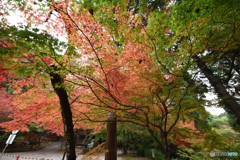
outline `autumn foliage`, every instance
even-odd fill
[[[14,128],[23,131],[28,131],[27,126],[32,123],[63,136],[64,131],[59,101],[55,92],[57,87],[63,89],[67,92],[73,116],[74,129],[93,129],[96,133],[104,127],[107,120],[107,113],[111,112],[116,116],[118,122],[128,122],[145,127],[163,150],[166,159],[170,159],[168,147],[170,141],[182,148],[186,147],[198,152],[195,146],[203,142],[205,135],[195,124],[196,115],[201,118],[197,119],[202,122],[208,118],[204,106],[206,101],[202,97],[203,91],[198,92],[199,85],[196,79],[198,72],[194,72],[195,61],[191,59],[199,51],[196,45],[187,45],[193,38],[185,33],[177,30],[172,22],[173,18],[170,4],[163,7],[156,12],[152,7],[137,11],[131,8],[130,2],[124,0],[120,3],[107,5],[106,1],[102,1],[93,9],[83,2],[67,1],[61,1],[50,1],[43,5],[40,1],[11,2],[11,6],[15,9],[22,12],[27,26],[14,27],[6,24],[1,28],[2,35],[1,39],[1,50],[5,54],[1,54],[0,83],[7,82],[6,86],[15,90],[9,95],[5,92],[1,94],[1,104],[9,104],[8,110],[3,110],[7,105],[1,106],[0,111],[10,115],[11,120],[0,124],[6,131],[10,131]],[[60,75],[64,83],[51,86],[50,79],[53,74]],[[58,70],[52,69],[53,64]],[[65,42],[58,40],[62,38]]]

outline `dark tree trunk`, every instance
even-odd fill
[[[38,147],[40,147],[42,135],[41,133],[38,137],[37,141],[38,145]]]
[[[170,160],[170,154],[169,153],[165,153],[165,160]]]
[[[67,160],[76,160],[75,146],[75,142],[73,126],[72,118],[72,114],[68,97],[67,93],[63,85],[63,79],[57,72],[58,70],[56,66],[52,66],[52,67],[54,70],[54,71],[50,73],[51,78],[51,82],[53,87],[59,98],[62,112],[62,117],[64,125],[64,131],[66,142],[66,156]]]
[[[127,155],[128,151],[127,153],[128,149],[126,145],[123,145],[123,154],[126,155]]]
[[[136,148],[136,142],[134,142],[133,144],[132,153],[133,158],[134,156],[134,155]]]
[[[114,114],[110,112],[108,114],[107,131],[107,140],[106,145],[105,160],[117,160],[117,133],[116,122],[116,118]]]
[[[214,88],[216,92],[219,96],[223,102],[225,106],[226,107],[230,109],[232,113],[236,116],[237,119],[239,124],[240,124],[240,106],[237,102],[228,92],[226,88],[220,79],[220,78],[213,74],[213,71],[208,67],[207,66],[201,59],[197,57],[197,62],[198,66],[204,74],[208,79],[211,84]]]
[[[168,147],[167,137],[168,136],[164,137],[164,139],[162,143],[165,157],[165,160],[170,160],[170,155]]]

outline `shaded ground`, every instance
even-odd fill
[[[20,157],[19,160],[24,160],[28,159],[35,160],[42,160],[43,157],[44,159],[45,160],[62,160],[63,154],[64,154],[63,151],[60,151],[61,147],[61,145],[62,141],[57,141],[59,142],[55,142],[45,148],[41,150],[35,151],[21,152],[17,152],[5,153],[8,155],[3,155],[1,159],[0,157],[0,160],[16,160],[16,158],[19,154]],[[81,160],[82,159],[84,155],[79,155],[81,152],[81,150],[80,149],[76,149],[77,155],[78,155],[77,160]],[[104,154],[102,154],[99,158],[99,160],[104,160]],[[118,160],[122,160],[122,158],[118,157]],[[90,157],[88,158],[86,158],[86,160],[91,159]]]
[[[147,158],[138,157],[134,157],[127,155],[121,155],[119,156],[121,159],[122,160],[151,160]],[[119,159],[120,158],[118,158],[118,159]]]
[[[3,155],[1,159],[0,157],[0,160],[16,160],[16,158],[19,154],[20,157],[19,160],[24,160],[28,159],[33,160],[42,160],[43,157],[44,159],[45,160],[62,160],[63,155],[63,151],[60,151],[62,141],[57,141],[59,142],[55,142],[43,149],[42,150],[25,152],[17,152],[5,153],[8,155]],[[118,160],[146,160],[148,159],[140,158],[135,158],[127,156],[118,156]],[[81,149],[76,149],[77,155],[79,155],[77,158],[77,160],[81,160],[82,159],[84,155],[80,155],[81,151]],[[104,160],[104,154],[102,154],[99,158],[99,160]],[[86,158],[85,160],[89,160],[92,158],[88,157],[90,158]]]
[[[9,155],[14,156],[16,157],[5,156],[5,155],[0,159],[3,160],[15,160],[18,155],[20,156],[19,160],[28,159],[34,159],[36,160],[38,158],[40,160],[42,158],[49,159],[60,160],[62,159],[63,153],[57,151],[60,150],[61,146],[61,141],[57,142],[55,142],[50,145],[47,147],[41,150],[37,151],[22,152],[6,153]]]

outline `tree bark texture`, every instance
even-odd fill
[[[219,96],[223,102],[225,106],[225,107],[229,108],[236,117],[239,125],[240,123],[240,106],[236,100],[229,94],[226,88],[220,79],[220,78],[213,74],[213,71],[208,67],[207,67],[206,63],[199,58],[197,58],[197,62],[198,66],[204,74],[208,79],[210,83],[214,88],[216,92]]]
[[[67,93],[63,85],[63,79],[57,72],[57,67],[53,66],[52,67],[54,70],[55,71],[50,73],[51,78],[51,82],[53,87],[59,98],[60,102],[61,109],[62,113],[62,117],[64,125],[64,131],[66,142],[66,159],[69,160],[76,160],[75,143],[74,132],[73,127],[72,114],[68,97]]]
[[[170,154],[168,153],[169,154],[165,154],[165,160],[170,160]]]
[[[165,160],[170,160],[170,155],[168,146],[169,146],[167,139],[167,135],[165,134],[164,133],[162,140],[161,144],[162,142],[163,151],[165,156]]]
[[[115,117],[114,113],[109,112],[108,114],[107,131],[107,140],[106,145],[105,160],[117,160],[117,134],[116,119],[116,115]]]

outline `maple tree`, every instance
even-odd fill
[[[17,110],[17,108],[11,104],[11,101],[13,97],[10,95],[6,93],[1,93],[0,96],[0,113],[1,115],[0,120],[1,122],[5,122],[8,121],[8,116]]]
[[[117,121],[121,121],[121,117],[123,121],[130,121],[137,124],[145,126],[147,125],[143,123],[150,124],[149,127],[147,124],[148,129],[152,124],[148,119],[150,116],[142,117],[140,113],[140,115],[136,114],[138,110],[145,116],[150,109],[153,113],[153,108],[147,105],[147,107],[136,104],[136,102],[140,102],[140,101],[129,101],[128,98],[141,97],[142,99],[146,97],[145,101],[140,103],[144,104],[148,101],[146,95],[149,93],[145,91],[150,89],[146,86],[153,85],[153,82],[148,82],[147,77],[143,77],[139,75],[139,73],[143,74],[142,69],[138,70],[131,69],[132,76],[129,76],[129,71],[126,76],[128,80],[124,79],[124,84],[121,84],[120,87],[118,85],[122,80],[125,76],[122,75],[127,72],[129,66],[130,67],[134,66],[141,64],[143,61],[147,63],[152,61],[147,56],[142,58],[144,59],[139,61],[139,54],[137,57],[133,57],[135,52],[130,50],[132,49],[126,47],[132,42],[128,40],[128,44],[124,44],[124,49],[128,49],[125,51],[127,52],[131,51],[131,56],[126,60],[133,60],[133,62],[125,64],[124,65],[125,70],[120,70],[120,67],[115,67],[116,71],[111,74],[114,74],[109,76],[111,77],[107,77],[104,70],[109,70],[103,65],[107,65],[105,61],[102,61],[99,66],[100,70],[97,75],[104,74],[98,78],[104,78],[103,82],[92,78],[93,77],[87,77],[87,82],[90,90],[93,94],[90,102],[80,102],[89,106],[94,106],[103,107],[104,104],[107,110],[117,110],[113,111],[120,119]],[[178,121],[180,116],[181,107],[181,102],[186,95],[182,94],[183,97],[179,97],[180,103],[176,102],[179,106],[179,108],[175,107],[175,110],[178,110],[177,116],[175,120],[173,120],[173,125],[168,128],[166,127],[167,125],[168,117],[163,114],[169,115],[163,112],[167,112],[169,106],[165,104],[169,102],[171,89],[166,87],[167,92],[166,93],[170,92],[166,97],[160,104],[165,105],[163,109],[159,109],[162,114],[163,121],[161,122],[165,121],[165,127],[161,134],[161,138],[164,143],[161,143],[157,137],[156,138],[163,147],[166,155],[166,159],[169,159],[169,154],[167,149],[168,143],[167,145],[168,134]],[[168,80],[172,82],[175,77],[168,75],[168,78],[164,77],[160,78],[161,74],[160,76],[155,78],[158,80],[162,79],[161,83],[167,80],[166,85],[168,87]],[[107,63],[112,62],[110,67],[120,61],[120,59],[116,62],[116,58],[111,58],[113,59],[108,59]],[[145,54],[149,55],[147,51],[144,52],[144,43],[143,47],[137,51],[141,52],[142,56]],[[108,55],[105,57],[116,57],[119,55],[115,53],[115,56],[111,55],[110,56],[106,49],[103,54]],[[148,69],[148,73],[151,71],[149,65],[143,67],[143,69]],[[113,107],[112,101],[116,103],[118,108]],[[119,26],[119,32],[123,26]],[[94,99],[99,103],[93,103]],[[128,36],[132,34],[129,30]],[[94,51],[97,56],[99,52]],[[185,142],[179,140],[180,144]],[[89,120],[90,118],[86,114],[85,115]],[[154,85],[159,84],[156,81]],[[124,96],[121,94],[124,90]],[[121,113],[124,113],[124,116],[121,116]],[[139,121],[134,121],[134,118],[135,118]],[[160,125],[160,131],[163,126]],[[137,86],[133,85],[137,82]],[[86,97],[90,97],[89,93]],[[125,110],[129,110],[127,114]],[[153,129],[149,129],[150,133]],[[131,82],[131,83],[126,83],[126,81]],[[160,102],[162,98],[156,97],[159,98]],[[190,146],[189,145],[185,143],[186,146]],[[126,30],[124,30],[124,31],[126,35]],[[73,36],[77,38],[77,35]],[[98,44],[95,41],[94,44]],[[101,48],[97,48],[101,51]],[[125,88],[129,84],[131,85]],[[130,103],[127,106],[126,103]],[[189,108],[195,108],[194,106]],[[142,120],[142,123],[138,122]],[[139,83],[139,81],[142,82],[144,83]],[[136,46],[135,48],[135,49],[139,46]],[[123,104],[123,99],[125,104]],[[135,117],[130,117],[134,115]],[[119,68],[118,71],[116,68]],[[136,92],[137,89],[138,95]],[[145,94],[138,94],[143,93]],[[127,118],[125,117],[130,116]]]
[[[29,76],[21,80],[14,81],[10,84],[15,88],[14,94],[20,94],[17,98],[15,103],[21,106],[21,111],[14,115],[13,121],[1,125],[10,130],[14,123],[19,122],[19,128],[26,129],[26,124],[35,123],[45,127],[58,133],[63,133],[60,111],[58,107],[59,103],[49,83],[49,77],[59,79],[62,83],[53,86],[60,99],[60,103],[63,104],[57,90],[62,89],[65,93],[65,97],[71,101],[67,104],[73,113],[73,117],[69,117],[72,124],[65,126],[73,129],[73,123],[75,128],[88,128],[86,121],[99,122],[107,122],[107,113],[110,113],[114,123],[123,121],[132,123],[146,127],[165,153],[165,159],[170,159],[168,147],[170,140],[180,146],[185,146],[198,151],[189,144],[193,142],[193,135],[205,137],[195,128],[192,113],[197,113],[202,116],[199,121],[206,119],[206,114],[203,106],[205,102],[202,98],[204,88],[195,81],[197,73],[189,74],[189,71],[193,71],[197,53],[203,50],[198,42],[199,36],[193,38],[199,46],[189,42],[189,33],[185,28],[187,24],[191,24],[191,19],[184,18],[186,24],[180,26],[182,18],[176,19],[186,8],[182,9],[186,2],[175,5],[176,11],[167,5],[158,5],[151,3],[152,7],[137,3],[138,7],[125,1],[113,2],[109,5],[107,1],[99,1],[98,5],[85,1],[81,2],[69,1],[49,1],[42,3],[38,1],[26,1],[20,2],[8,2],[15,8],[24,12],[28,27],[9,27],[6,22],[1,29],[1,51],[8,54],[1,55],[2,60],[8,65],[8,71],[12,70],[16,74],[22,74]],[[74,159],[75,154],[73,146],[71,150],[67,150],[68,159]],[[67,43],[60,42],[53,36],[65,36]],[[27,92],[21,93],[22,86],[30,86]],[[45,24],[47,31],[40,30],[35,28]],[[55,65],[59,70],[53,70],[50,65]],[[100,129],[103,125],[99,123],[95,129]],[[47,119],[42,117],[42,114],[50,115]],[[114,124],[112,133],[116,131],[116,124]],[[116,152],[114,143],[111,151]],[[41,99],[35,96],[41,94]],[[65,55],[58,55],[62,51]],[[179,22],[173,25],[173,21]],[[2,12],[7,13],[5,8]],[[74,145],[73,141],[68,144]],[[184,137],[186,133],[190,134]],[[1,75],[5,74],[4,70]]]
[[[14,94],[20,94],[21,100],[24,103],[20,103],[18,100],[15,105],[20,105],[21,109],[20,111],[14,114],[14,120],[11,121],[4,124],[2,127],[8,128],[12,128],[16,123],[20,124],[18,126],[22,131],[27,130],[27,125],[29,125],[33,122],[35,122],[41,126],[44,126],[46,130],[47,128],[46,123],[42,123],[43,119],[38,117],[42,117],[44,113],[45,117],[49,112],[51,115],[47,121],[51,120],[51,116],[56,123],[57,117],[61,118],[61,116],[56,116],[59,112],[59,110],[56,110],[56,103],[51,103],[50,105],[48,94],[41,92],[42,88],[41,87],[46,88],[47,84],[43,82],[46,77],[38,75],[37,77],[39,81],[36,84],[37,80],[34,78],[39,72],[43,72],[43,71],[52,73],[51,68],[49,65],[52,61],[48,54],[50,54],[52,49],[50,46],[50,50],[41,52],[42,47],[44,47],[43,41],[43,37],[39,37],[39,34],[35,33],[39,30],[35,30],[32,32],[27,29],[20,31],[13,27],[11,31],[11,29],[7,30],[10,31],[4,34],[9,36],[9,32],[14,31],[18,31],[18,34],[13,34],[14,38],[9,40],[10,37],[6,37],[6,40],[9,44],[15,38],[15,40],[12,45],[8,46],[4,46],[3,49],[10,48],[11,51],[7,50],[7,52],[11,52],[13,56],[8,60],[4,61],[13,66],[9,67],[9,71],[10,70],[17,66],[19,68],[14,70],[19,74],[23,73],[26,77],[22,80],[18,80],[12,83],[15,89]],[[73,135],[69,136],[69,134],[73,133],[73,126],[69,125],[69,119],[67,119],[65,114],[62,115],[64,124],[68,124],[68,128],[64,127],[65,134],[67,141],[66,149],[67,151],[67,157],[70,157],[70,159],[74,159],[75,153],[75,144],[68,142],[72,140],[67,137],[72,137],[74,143],[74,136]],[[24,93],[29,94],[26,100],[23,94],[21,94],[24,86],[29,87],[29,90]],[[40,93],[44,99],[35,98],[35,104],[32,97]],[[61,89],[56,89],[55,83],[51,82],[56,92]],[[71,106],[64,106],[61,111],[65,113],[66,108]],[[1,56],[5,59],[10,56],[6,55]],[[67,117],[69,117],[72,124],[72,119],[68,113]],[[30,40],[33,35],[34,42]],[[36,49],[41,54],[36,54]],[[30,73],[32,68],[35,72]],[[60,104],[62,104],[62,99],[60,99]],[[45,109],[44,109],[43,105],[47,105]],[[52,38],[51,37],[45,34],[48,38]],[[26,38],[29,38],[29,41],[26,41]],[[25,46],[25,48],[21,49],[22,46]],[[74,151],[70,150],[74,147]],[[52,125],[51,129],[52,130],[54,129]],[[49,122],[47,125],[51,125]],[[19,117],[20,119],[21,122],[19,122]],[[28,45],[33,45],[31,47]],[[13,54],[14,50],[16,52]],[[50,112],[48,107],[50,107]],[[47,112],[46,115],[44,112]],[[5,38],[3,34],[3,38]],[[37,43],[37,39],[39,40]],[[34,50],[34,52],[30,51]],[[52,113],[56,113],[55,115]],[[41,86],[40,88],[37,87]],[[28,99],[31,98],[31,100]],[[58,128],[59,131],[59,125]]]

